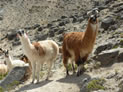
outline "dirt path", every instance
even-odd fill
[[[24,85],[22,84],[23,86],[17,88],[16,92],[80,92],[81,84],[83,79],[89,77],[89,76],[85,74],[79,77],[76,77],[76,75],[71,75],[67,77],[65,77],[65,75],[63,71],[63,69],[60,69],[56,71],[55,72],[51,78],[49,79],[51,80],[46,81],[44,80],[42,81],[38,84],[30,84],[31,79],[30,81],[29,81],[25,84]]]

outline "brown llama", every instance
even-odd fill
[[[66,74],[69,75],[68,66],[68,62],[69,58],[72,63],[73,71],[74,73],[75,71],[74,66],[74,62],[72,61],[75,61],[75,65],[76,63],[78,67],[77,68],[77,76],[81,75],[84,71],[84,64],[88,57],[91,52],[92,52],[94,45],[97,33],[98,33],[98,22],[97,15],[98,11],[96,10],[94,11],[93,9],[93,13],[95,14],[91,14],[88,20],[88,22],[87,27],[85,32],[73,32],[64,34],[63,44],[62,47],[63,59],[63,63],[66,69]]]

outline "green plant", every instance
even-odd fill
[[[69,72],[70,71],[74,70],[72,68],[72,64],[68,64],[67,69],[68,67]],[[76,72],[77,68],[77,65],[76,64],[74,66]]]
[[[3,88],[1,86],[0,88],[0,92],[4,92]]]
[[[113,46],[113,49],[115,49],[119,47],[120,46],[117,45]]]
[[[40,73],[40,77],[41,79],[44,75],[44,72],[41,71]]]
[[[122,34],[121,32],[120,37],[123,38],[123,33]]]
[[[4,74],[1,74],[0,76],[0,80],[2,80],[8,73]]]
[[[12,83],[8,84],[6,89],[9,91],[10,90],[15,86],[19,84],[21,82],[17,81],[13,81]]]
[[[96,69],[100,68],[101,64],[101,62],[96,62],[94,66],[95,70]]]
[[[90,92],[94,90],[99,90],[100,89],[105,90],[105,87],[103,85],[105,81],[104,79],[95,79],[91,81],[90,81],[87,86],[88,92]]]

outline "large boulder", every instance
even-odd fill
[[[100,53],[105,50],[111,50],[109,49],[113,48],[113,43],[105,43],[105,44],[98,46],[95,51],[94,54],[96,54],[96,55]]]
[[[104,51],[97,55],[92,58],[95,60],[101,62],[101,65],[104,66],[112,65],[114,62],[123,62],[123,48],[115,48],[117,49],[108,50]]]
[[[16,82],[20,83],[21,79],[23,78],[25,73],[26,73],[26,68],[27,70],[28,66],[23,66],[25,67],[18,67],[12,68],[14,69],[10,72],[8,74],[1,82],[0,80],[0,87],[1,87],[5,90],[6,90],[8,86],[9,86],[15,82],[18,83]]]

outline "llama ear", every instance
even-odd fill
[[[9,54],[9,51],[8,48],[6,53]]]
[[[87,14],[87,16],[90,16],[92,12],[90,11],[88,11]]]

